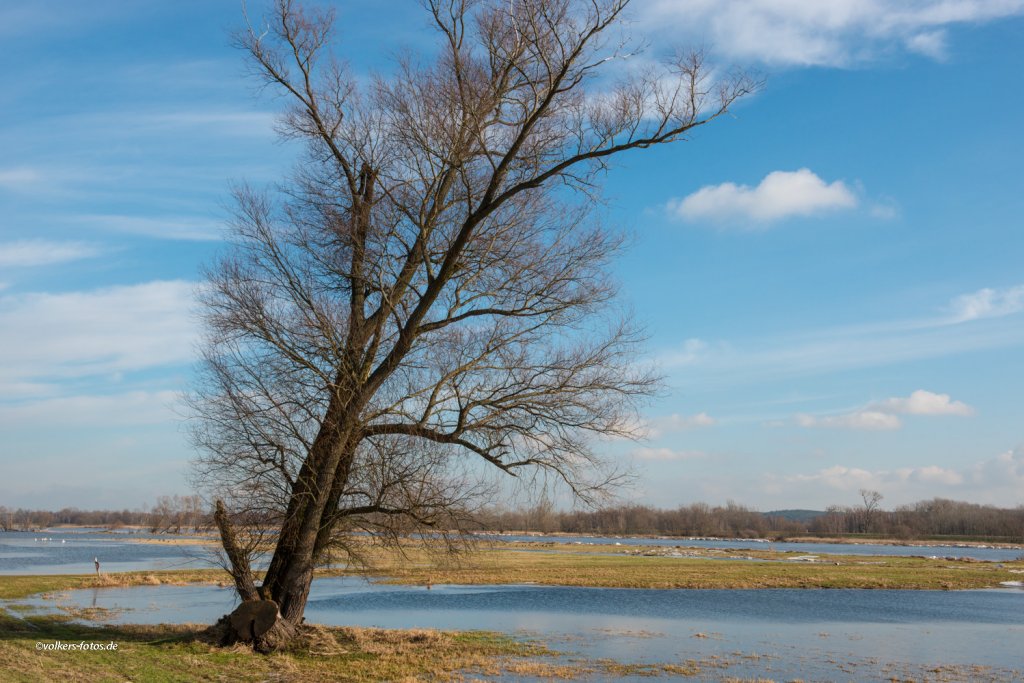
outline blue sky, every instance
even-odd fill
[[[862,487],[880,490],[886,507],[937,496],[1002,505],[1024,505],[1024,172],[1024,90],[1024,1],[730,0],[635,0],[632,32],[647,39],[651,58],[678,44],[704,44],[717,63],[756,69],[767,77],[766,88],[685,144],[632,154],[606,178],[610,218],[635,235],[634,246],[616,268],[625,299],[649,331],[648,355],[666,372],[667,390],[645,413],[646,443],[607,442],[608,457],[634,463],[641,477],[626,497],[661,506],[731,500],[765,509],[854,504]],[[0,505],[36,507],[139,507],[164,494],[183,493],[190,451],[175,404],[190,379],[197,328],[191,297],[201,266],[217,250],[232,181],[268,183],[288,172],[295,150],[275,138],[272,122],[282,102],[254,91],[226,34],[242,20],[236,1],[46,1],[0,5],[0,295]],[[417,2],[338,2],[343,53],[358,74],[385,69],[394,50],[430,44]]]

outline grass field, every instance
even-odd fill
[[[575,586],[637,588],[746,589],[775,588],[937,589],[942,590],[996,587],[1000,582],[1024,579],[1024,561],[1001,563],[923,558],[839,555],[817,555],[813,561],[796,559],[812,556],[766,550],[685,550],[694,557],[665,557],[665,547],[581,546],[550,544],[509,544],[502,549],[490,548],[444,561],[413,548],[403,557],[381,551],[371,556],[374,573],[393,583],[420,584],[483,584],[528,583]]]
[[[906,557],[835,555],[811,556],[765,550],[686,550],[687,557],[665,557],[665,547],[581,546],[523,543],[480,548],[477,552],[450,557],[428,552],[417,546],[405,548],[402,555],[393,551],[367,548],[363,554],[371,563],[365,568],[340,567],[318,570],[318,576],[370,575],[384,582],[419,585],[436,584],[492,584],[525,583],[590,587],[723,589],[796,588],[925,589],[951,590],[997,587],[1001,582],[1024,580],[1024,560],[1003,563]],[[96,576],[9,576],[0,581],[0,599],[13,599],[39,593],[78,588],[195,583],[230,583],[230,577],[221,569],[126,572]]]

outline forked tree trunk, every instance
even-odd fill
[[[231,614],[217,623],[221,642],[228,644],[241,641],[253,644],[255,649],[266,652],[283,649],[297,633],[307,604],[317,557],[322,551],[329,532],[331,513],[338,503],[338,492],[344,489],[355,453],[354,440],[348,439],[340,440],[347,445],[328,449],[331,439],[325,438],[315,444],[291,492],[287,515],[281,529],[276,547],[262,585],[256,589],[246,555],[238,549],[233,530],[219,501],[215,518],[221,531],[221,539],[230,560],[236,588],[244,604],[238,608],[246,613],[233,619]],[[260,608],[263,616],[255,633],[248,617],[249,601],[273,606],[274,618],[270,624],[266,623],[269,607]]]

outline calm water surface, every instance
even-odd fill
[[[193,568],[213,566],[213,556],[208,546],[133,542],[132,538],[162,538],[148,534],[113,533],[90,529],[46,530],[38,532],[0,532],[0,574],[77,574],[94,573],[93,558],[100,559],[102,572],[111,572]]]
[[[764,676],[778,680],[887,680],[893,677],[938,680],[939,675],[928,670],[943,666],[943,680],[1021,680],[1021,645],[1024,641],[1024,591],[692,590],[600,589],[525,585],[412,587],[381,585],[349,577],[315,580],[306,615],[314,623],[395,628],[488,629],[539,638],[556,649],[592,659],[608,657],[630,663],[682,663],[692,659],[704,664],[707,681],[729,676]],[[57,601],[64,606],[109,608],[114,623],[212,622],[235,605],[234,591],[210,586],[158,586],[121,589],[87,589],[63,593]],[[29,603],[40,609],[53,609],[55,602],[36,598]]]

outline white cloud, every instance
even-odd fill
[[[133,123],[142,127],[151,126],[157,128],[194,128],[216,133],[243,136],[273,136],[277,113],[257,111],[203,110],[195,110],[153,114],[134,115],[131,119]]]
[[[914,480],[922,482],[939,484],[951,486],[960,484],[964,482],[964,476],[960,473],[953,470],[944,468],[937,466],[928,466],[919,468],[907,470],[899,470],[898,474],[909,480]]]
[[[878,475],[867,470],[859,468],[851,468],[840,465],[836,465],[809,475],[794,475],[781,478],[785,481],[793,483],[807,483],[824,485],[830,488],[845,490],[857,490],[861,488],[879,488]],[[773,475],[768,475],[770,479]]]
[[[42,176],[38,171],[28,168],[9,168],[7,169],[0,169],[0,189],[16,190],[36,184],[40,181]]]
[[[161,218],[121,215],[94,214],[78,216],[74,219],[76,223],[87,225],[95,229],[172,240],[213,241],[221,239],[221,229],[214,220],[196,217],[180,216],[170,216]]]
[[[695,338],[691,338],[684,341],[682,345],[681,349],[669,353],[661,360],[666,363],[673,366],[684,366],[697,363],[704,355],[708,349],[708,345],[705,341]]]
[[[46,240],[23,240],[11,242],[0,243],[0,268],[27,267],[56,264],[94,257],[101,254],[102,250],[95,245],[79,242],[61,242]]]
[[[893,430],[898,429],[902,426],[902,422],[897,416],[878,411],[868,410],[860,410],[851,413],[828,416],[817,416],[806,414],[797,414],[794,419],[799,426],[807,428],[834,428],[870,431]]]
[[[938,394],[923,390],[916,390],[909,397],[901,398],[890,398],[874,404],[878,409],[889,413],[919,415],[949,415],[968,416],[973,415],[975,411],[971,406],[959,401],[953,401],[948,394]]]
[[[1024,505],[1024,460],[1024,445],[1004,452],[994,458],[977,463],[967,471],[966,476],[974,484],[982,487],[1001,488],[1009,488],[1017,492],[1018,504]]]
[[[196,331],[191,312],[194,284],[183,281],[157,281],[141,284],[77,292],[12,294],[0,297],[0,382],[29,382],[42,379],[96,376],[184,363],[192,359]]]
[[[800,474],[780,478],[787,483],[819,485],[842,491],[856,491],[862,488],[877,490],[887,494],[918,484],[918,489],[926,495],[929,488],[935,486],[952,487],[965,483],[965,475],[958,471],[934,465],[912,468],[900,468],[889,470],[877,470],[873,471],[860,468],[836,465],[811,474]],[[769,478],[776,478],[769,474]]]
[[[955,468],[932,465],[872,470],[841,465],[835,465],[812,473],[783,476],[768,474],[763,479],[773,490],[802,496],[804,491],[809,495],[822,487],[843,491],[854,492],[864,488],[881,491],[889,501],[901,500],[906,502],[939,496],[990,504],[1019,505],[1024,503],[1024,447],[1017,447],[990,458]]]
[[[1024,311],[1024,284],[1002,289],[984,288],[972,293],[959,296],[950,301],[951,318],[950,322],[959,323],[983,318],[1000,317]]]
[[[701,412],[693,415],[673,414],[649,419],[645,423],[647,437],[656,438],[665,434],[675,432],[708,427],[717,424],[717,420],[705,412]]]
[[[1003,289],[986,289],[954,299],[943,314],[799,331],[783,335],[762,337],[750,332],[742,341],[689,339],[679,348],[667,348],[656,359],[662,367],[684,369],[688,382],[739,383],[763,382],[767,379],[820,374],[857,368],[886,366],[898,363],[1024,345],[1024,329],[1014,315],[1024,311],[1024,285]]]
[[[806,167],[795,171],[775,171],[769,174],[755,187],[728,182],[713,186],[706,186],[682,199],[671,200],[667,206],[671,214],[689,221],[709,220],[719,222],[743,220],[759,223],[768,223],[792,217],[808,216],[857,206],[857,198],[841,180],[827,183]]]
[[[680,451],[667,448],[643,448],[637,449],[632,452],[633,457],[643,460],[660,461],[666,461],[696,459],[707,457],[706,453],[699,451]]]
[[[794,417],[795,424],[807,428],[833,428],[872,431],[900,429],[903,424],[898,414],[931,416],[944,415],[967,416],[973,415],[975,411],[972,407],[962,402],[952,400],[948,394],[939,394],[923,390],[916,390],[908,397],[895,397],[871,403],[864,407],[851,412],[834,415],[818,416],[806,414],[799,414]]]
[[[919,33],[911,36],[905,40],[906,46],[908,50],[918,53],[936,60],[942,60],[946,58],[947,54],[947,36],[946,32],[942,30]]]
[[[86,395],[49,398],[11,405],[0,405],[0,425],[21,428],[36,426],[49,428],[82,427],[101,425],[105,427],[169,423],[177,417],[173,409],[180,401],[180,393],[173,391],[134,391],[115,395]]]
[[[873,60],[884,54],[907,50],[938,60],[946,56],[945,29],[958,24],[977,24],[1024,13],[1024,0],[908,0],[898,3],[875,0],[652,0],[640,9],[640,19],[648,30],[680,40],[710,43],[722,56],[735,61],[764,63],[783,66],[849,66]]]

